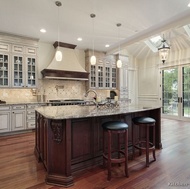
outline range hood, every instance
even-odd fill
[[[88,75],[89,75],[80,64],[77,57],[75,50],[76,45],[59,42],[59,49],[62,53],[63,57],[61,62],[57,62],[55,59],[55,56],[47,68],[41,71],[43,78],[50,79],[59,79],[78,80],[88,80]],[[53,45],[56,50],[57,50],[58,46],[58,42],[56,41]]]

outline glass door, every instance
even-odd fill
[[[166,69],[162,70],[162,114],[169,116],[176,116],[180,115],[178,113],[178,68],[168,68],[170,69]]]
[[[105,70],[105,88],[110,88],[110,67],[107,67],[106,65]]]
[[[179,66],[174,68],[170,68],[162,70],[162,114],[167,117],[170,116],[175,117],[178,119],[186,119],[190,118],[190,66]]]
[[[98,87],[103,88],[103,66],[100,66],[99,64],[98,69]]]
[[[181,97],[180,101],[182,104],[182,117],[186,118],[190,118],[190,66],[186,66],[182,67],[182,99]]]
[[[8,87],[9,85],[9,59],[8,55],[2,54],[0,54],[0,87]]]
[[[28,56],[27,61],[27,85],[28,87],[32,87],[36,86],[36,59],[34,58],[29,58]]]
[[[94,88],[96,87],[96,66],[92,65],[91,64],[90,78],[90,85],[93,89]]]
[[[16,87],[23,87],[24,85],[23,80],[24,82],[23,75],[23,57],[21,56],[14,56],[13,59],[13,80],[14,78],[13,82],[13,86]]]

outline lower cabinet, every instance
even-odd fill
[[[35,127],[35,108],[36,108],[42,105],[37,103],[35,104],[31,104],[5,105],[0,105],[0,133],[3,133],[15,131],[19,131],[29,129],[34,129]],[[41,104],[44,105],[46,104]]]
[[[10,122],[11,121],[10,116],[11,112],[10,110],[10,106],[1,106],[0,109],[0,133],[5,132],[9,132],[11,130],[10,125],[11,125]]]
[[[35,127],[35,108],[39,107],[39,104],[27,104],[26,109],[26,128],[29,129],[34,129]]]
[[[23,130],[26,128],[26,106],[24,105],[13,105],[12,108],[12,131]]]

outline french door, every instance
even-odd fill
[[[169,68],[165,68],[161,71],[162,77],[162,116],[167,117],[172,117],[178,119],[190,119],[190,65],[186,66],[181,66]]]

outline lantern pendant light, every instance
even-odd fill
[[[167,44],[166,39],[165,41],[164,37],[163,35],[163,40],[161,41],[162,43],[162,47],[158,48],[160,58],[163,63],[165,63],[166,59],[167,60],[169,53],[170,48]]]
[[[95,65],[96,63],[96,58],[94,54],[94,19],[96,16],[96,15],[92,13],[91,15],[90,13],[90,16],[93,20],[93,40],[92,38],[93,42],[93,54],[90,59],[90,61],[91,65]]]
[[[120,59],[120,35],[119,28],[121,25],[121,23],[117,23],[116,25],[118,28],[118,32],[119,46],[119,54],[117,62],[117,68],[121,68],[122,66],[122,61]]]
[[[55,3],[58,8],[58,46],[55,56],[56,61],[59,61],[59,63],[62,59],[62,53],[59,49],[59,7],[63,5],[62,4],[60,1],[56,1]]]

